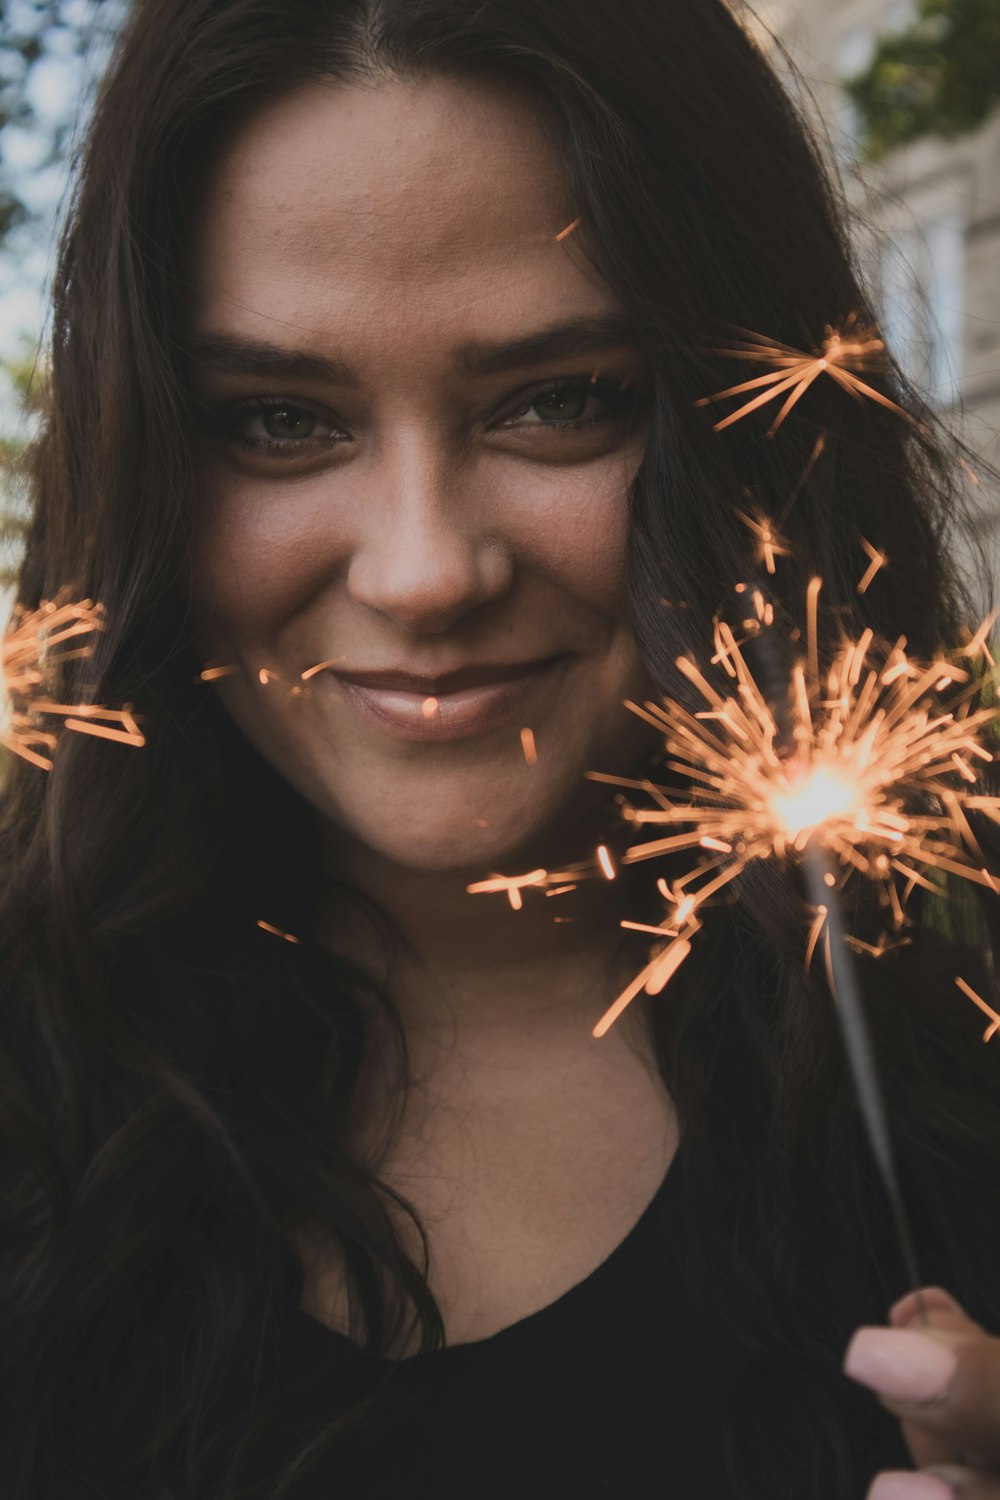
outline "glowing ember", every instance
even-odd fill
[[[578,227],[581,222],[581,218],[577,217],[568,225],[562,230],[556,234],[555,238],[557,242],[564,240],[567,237]]]
[[[992,1023],[987,1029],[983,1037],[984,1043],[989,1041],[1000,1027],[1000,1017],[968,984],[962,977],[956,977],[955,982],[958,988],[964,992],[984,1013],[990,1017]]]
[[[236,663],[204,668],[194,681],[208,682],[216,680],[225,676],[238,674],[241,669]]]
[[[542,868],[517,877],[494,876],[487,880],[470,885],[466,888],[469,893],[501,891],[505,892],[512,908],[518,911],[522,906],[521,889],[527,886],[544,884],[548,873]]]
[[[69,660],[86,658],[92,654],[92,644],[67,645],[104,627],[104,607],[90,599],[65,603],[65,595],[54,601],[45,601],[33,612],[16,605],[2,643],[2,666],[9,702],[9,723],[0,741],[16,754],[43,770],[51,770],[58,737],[51,729],[42,728],[39,721],[45,717],[61,718],[65,729],[138,747],[146,742],[129,705],[117,711],[89,703],[62,704],[52,700],[58,667]]]
[[[775,557],[789,555],[789,549],[782,539],[778,537],[771,522],[762,517],[756,519],[737,509],[735,513],[750,529],[758,539],[759,545],[757,560],[764,563],[768,573],[772,575],[776,572]]]
[[[301,940],[297,937],[259,918],[256,925],[266,931],[272,934],[280,937],[293,944],[299,944]]]
[[[870,560],[869,565],[856,587],[859,594],[864,594],[878,571],[885,566],[888,560],[884,553],[877,550],[862,536],[860,540]]]
[[[705,351],[713,354],[773,366],[772,371],[698,400],[695,404],[701,406],[752,391],[759,393],[714,425],[716,431],[722,430],[758,408],[782,395],[786,398],[768,432],[772,436],[807,389],[821,374],[827,374],[852,395],[862,395],[892,410],[909,421],[914,421],[901,407],[859,378],[859,372],[886,372],[885,343],[852,314],[840,330],[826,324],[826,336],[819,350],[807,353],[747,330],[745,339],[731,347]]]
[[[340,657],[325,660],[315,664],[304,671],[300,675],[302,681],[305,681],[322,671],[328,668],[344,662],[345,658],[341,655]]]
[[[525,761],[530,765],[536,765],[538,758],[534,734],[531,728],[522,728],[520,732],[520,740]]]
[[[436,716],[439,711],[439,701],[436,697],[430,696],[423,700],[421,707],[422,716],[426,719],[430,719]]]

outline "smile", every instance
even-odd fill
[[[383,681],[392,674],[324,674],[334,680],[342,697],[365,719],[401,739],[439,742],[472,737],[500,726],[528,707],[533,696],[544,686],[550,684],[568,659],[564,655],[544,661],[482,670],[479,675],[486,680],[450,687],[448,681],[476,675],[474,668],[437,679],[427,678],[426,683],[441,682],[437,688],[409,686],[419,679],[406,679],[404,674],[397,674],[392,686]],[[497,676],[499,670],[510,675]]]

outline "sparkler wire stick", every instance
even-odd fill
[[[927,1326],[927,1312],[920,1288],[921,1281],[912,1235],[895,1168],[886,1110],[877,1074],[872,1043],[856,981],[856,972],[849,950],[840,902],[830,881],[836,879],[832,863],[819,840],[810,839],[803,853],[802,865],[811,902],[826,912],[828,975],[860,1109],[872,1150],[889,1200],[907,1272],[914,1291],[921,1325]]]

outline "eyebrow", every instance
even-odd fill
[[[503,342],[472,342],[461,347],[455,355],[456,372],[473,378],[493,375],[555,359],[598,353],[638,343],[638,330],[633,320],[623,313],[613,312],[565,321]],[[199,368],[221,372],[319,381],[356,389],[361,383],[358,373],[341,360],[229,334],[210,332],[188,336],[181,346],[188,359]]]

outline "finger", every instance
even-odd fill
[[[888,1318],[892,1326],[904,1328],[910,1326],[919,1327],[920,1302],[927,1312],[936,1311],[954,1312],[971,1322],[963,1308],[947,1290],[938,1286],[930,1286],[909,1293],[895,1303],[889,1310]]]
[[[917,1464],[961,1463],[988,1471],[1000,1467],[1000,1340],[986,1333],[963,1313],[937,1305],[928,1305],[928,1326],[860,1329],[855,1334],[844,1358],[845,1373],[874,1390],[881,1404],[900,1418],[907,1443]]]
[[[940,1465],[924,1471],[947,1483],[956,1500],[1000,1500],[1000,1475],[986,1473],[981,1470],[952,1465]]]
[[[948,1465],[914,1471],[887,1471],[877,1475],[867,1492],[864,1500],[947,1500],[990,1500],[1000,1500],[1000,1477],[963,1467]]]

